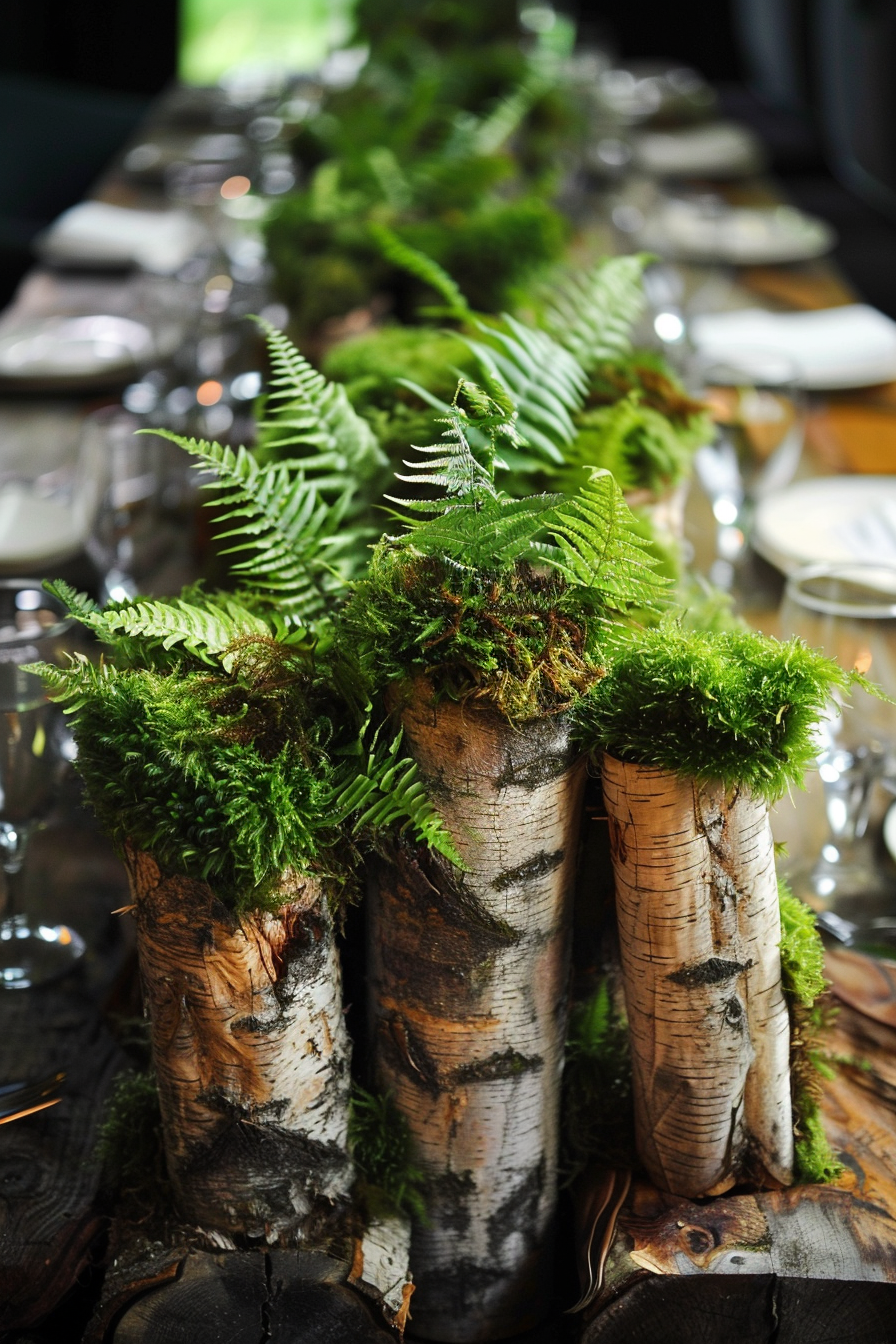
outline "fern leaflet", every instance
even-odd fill
[[[650,259],[647,253],[602,259],[589,271],[570,274],[555,287],[547,303],[542,323],[551,336],[573,356],[587,373],[591,373],[600,362],[621,358],[631,350],[631,329],[645,307],[642,278],[645,265]]]

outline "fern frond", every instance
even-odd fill
[[[549,529],[556,546],[541,544],[538,549],[543,558],[561,572],[570,583],[592,590],[606,610],[622,611],[633,605],[654,606],[663,592],[667,582],[655,572],[656,561],[649,552],[648,545],[635,529],[633,517],[613,476],[607,471],[595,471],[577,495],[558,504]]]
[[[154,432],[180,445],[216,476],[203,487],[217,492],[216,504],[224,511],[217,517],[216,534],[220,539],[236,539],[224,554],[245,556],[233,565],[234,572],[252,581],[258,590],[276,597],[279,605],[293,619],[309,624],[326,610],[331,594],[345,583],[336,570],[340,552],[350,550],[356,540],[353,533],[342,528],[350,498],[347,492],[331,505],[322,500],[315,486],[287,463],[260,465],[243,446],[235,451],[219,444],[185,438],[165,429]],[[238,519],[238,525],[227,529],[220,526]]]
[[[284,333],[262,318],[255,318],[265,335],[272,370],[271,389],[267,399],[264,418],[258,423],[258,442],[256,453],[260,461],[288,457],[292,465],[307,472],[330,472],[325,480],[318,479],[318,490],[340,493],[376,476],[388,463],[368,423],[353,408],[342,384],[329,381],[308,362]]]
[[[378,732],[359,766],[353,769],[353,777],[334,800],[334,815],[342,822],[349,822],[354,835],[378,836],[388,832],[410,832],[416,842],[437,850],[460,868],[464,865],[441,818],[429,800],[416,763],[401,753],[401,733],[389,741],[382,741]]]
[[[449,427],[442,434],[443,443],[426,447],[411,446],[425,455],[423,461],[404,461],[416,475],[397,474],[398,480],[436,485],[444,491],[444,500],[430,503],[385,496],[392,502],[421,512],[444,512],[452,500],[458,500],[457,506],[479,511],[487,501],[498,498],[494,480],[496,466],[503,465],[498,454],[499,441],[504,440],[514,447],[521,442],[516,427],[516,413],[504,390],[495,379],[486,390],[462,378],[446,415],[436,419]],[[472,446],[468,430],[470,426],[477,431],[477,447]],[[462,394],[470,406],[469,414],[458,402]]]
[[[520,557],[538,561],[534,539],[552,519],[562,495],[539,495],[516,501],[503,496],[487,502],[477,509],[458,505],[416,526],[411,537],[413,548],[423,554],[445,557],[471,570],[496,571],[511,565]]]
[[[226,656],[226,651],[237,641],[253,636],[271,637],[270,625],[235,599],[221,593],[214,598],[208,597],[201,606],[179,597],[165,601],[140,600],[130,605],[121,606],[106,613],[107,624],[113,633],[121,632],[129,637],[160,643],[162,648],[169,650],[178,645],[202,662],[211,663],[218,657],[228,672],[233,659]]]
[[[564,461],[563,447],[572,442],[576,434],[573,417],[584,405],[587,383],[586,375],[573,356],[545,332],[527,326],[506,314],[498,327],[477,321],[476,326],[484,339],[463,338],[485,374],[503,385],[518,414],[517,427],[520,435],[544,462],[561,465]]]
[[[547,304],[542,323],[548,333],[573,356],[588,374],[602,361],[617,359],[631,350],[631,329],[646,305],[642,281],[644,268],[651,258],[646,254],[604,258],[589,271],[570,274],[555,287]]]
[[[393,265],[413,275],[443,299],[448,316],[461,319],[469,319],[471,312],[467,300],[454,280],[440,265],[423,252],[406,243],[387,226],[374,220],[368,226],[371,237],[387,261]]]
[[[119,670],[112,664],[105,661],[94,663],[81,652],[69,655],[69,663],[62,665],[40,662],[28,665],[23,669],[41,677],[48,696],[52,700],[62,705],[66,714],[77,715],[84,705],[95,697],[106,694],[120,675]]]

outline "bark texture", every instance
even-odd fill
[[[136,910],[141,977],[151,1029],[169,1171],[183,1216],[206,1229],[286,1244],[311,1240],[346,1204],[352,1177],[347,1151],[350,1048],[343,1015],[340,972],[330,912],[316,882],[295,878],[288,902],[275,914],[260,912],[236,918],[204,883],[162,873],[150,855],[133,853],[128,864]]]
[[[621,955],[632,1048],[637,1149],[652,1179],[660,1188],[691,1198],[723,1192],[742,1178],[786,1184],[792,1180],[793,1140],[789,1069],[789,1019],[781,986],[780,923],[772,837],[766,804],[739,790],[727,794],[721,785],[702,786],[659,769],[624,763],[606,755],[603,767],[604,798],[610,823]]]
[[[414,1226],[410,1263],[416,1283],[409,1328],[415,1336],[450,1341],[477,1341],[504,1337],[534,1325],[548,1309],[559,1123],[559,1085],[565,1039],[570,917],[584,775],[561,719],[545,719],[514,730],[493,708],[477,703],[432,705],[426,682],[417,682],[400,708],[406,738],[469,870],[463,874],[430,852],[402,848],[375,868],[370,913],[370,972],[375,1055],[379,1087],[391,1092],[411,1127],[417,1159],[426,1174],[429,1221]]]

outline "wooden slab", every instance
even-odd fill
[[[582,1344],[651,1338],[650,1330],[663,1324],[663,1341],[766,1341],[820,1344],[860,1340],[865,1344],[882,1344],[896,1335],[896,1030],[844,1005],[828,1048],[842,1060],[836,1077],[825,1085],[822,1109],[826,1132],[845,1170],[835,1184],[736,1194],[711,1201],[682,1201],[638,1181],[622,1212],[608,1260],[605,1290],[586,1315]]]
[[[129,1265],[130,1276],[112,1268],[103,1305],[85,1336],[85,1344],[254,1344],[261,1339],[273,1344],[383,1344],[398,1337],[377,1318],[376,1309],[345,1282],[352,1266],[324,1253],[280,1250],[212,1253],[194,1249],[166,1250],[147,1246],[144,1258]]]

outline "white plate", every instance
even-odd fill
[[[697,201],[672,200],[648,221],[638,240],[641,247],[672,259],[747,265],[791,263],[816,258],[830,251],[836,242],[836,233],[826,222],[789,207],[708,209]]]
[[[126,318],[105,314],[49,317],[21,322],[0,331],[0,386],[29,389],[105,386],[131,377],[141,361],[152,354],[154,347],[153,334],[147,326]]]
[[[633,165],[642,172],[658,176],[724,179],[747,176],[761,171],[765,166],[765,155],[760,141],[749,129],[734,122],[716,121],[689,128],[664,132],[642,132],[632,138]]]
[[[710,358],[740,363],[749,368],[749,352],[765,348],[787,356],[800,372],[799,385],[808,390],[839,390],[875,385],[896,379],[896,322],[868,305],[854,304],[822,310],[778,313],[755,309],[697,315],[689,323],[689,335],[700,353]]]
[[[827,477],[797,482],[761,500],[756,509],[750,542],[757,552],[786,575],[806,564],[850,561],[896,563],[896,476],[857,476]]]

